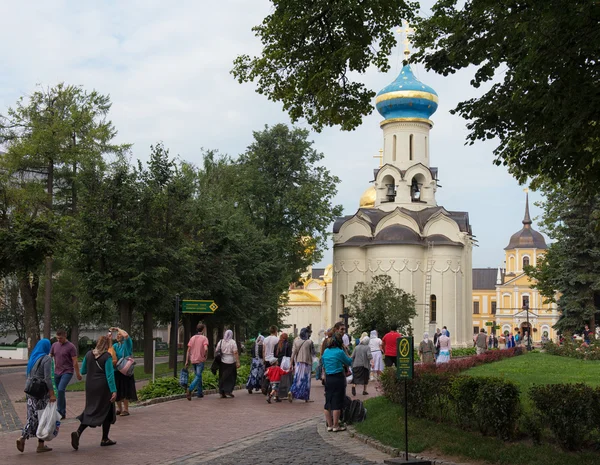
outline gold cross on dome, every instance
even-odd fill
[[[403,21],[403,27],[399,28],[397,31],[403,38],[402,42],[404,46],[404,50],[405,60],[409,60],[408,59],[411,53],[410,49],[411,43],[409,36],[410,35],[414,34],[415,30],[414,28],[410,27],[407,21]]]
[[[379,149],[379,155],[376,155],[372,157],[374,158],[378,158],[379,160],[379,165],[380,169],[382,167],[383,153],[383,149]]]
[[[525,188],[522,190],[526,193],[530,192],[529,191],[529,188]]]

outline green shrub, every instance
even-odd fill
[[[453,348],[452,351],[452,356],[455,357],[463,357],[467,356],[476,355],[476,348],[474,347],[469,347],[465,348]]]
[[[186,391],[179,385],[179,379],[172,377],[157,378],[154,382],[149,383],[145,386],[137,391],[138,399],[142,401],[160,397],[165,397],[177,394],[182,394]]]
[[[501,439],[506,440],[512,439],[515,435],[517,424],[522,411],[520,400],[520,391],[517,385],[510,381],[500,378],[488,377],[490,378],[482,378],[484,381],[479,387],[475,401],[475,409],[478,421],[480,431],[484,434],[490,435],[495,434]]]
[[[530,389],[529,394],[535,409],[535,413],[539,415],[543,422],[549,427],[558,443],[566,450],[578,450],[589,438],[592,431],[599,421],[594,416],[594,407],[598,402],[598,391],[582,383],[577,384],[557,384],[541,386],[535,386]]]

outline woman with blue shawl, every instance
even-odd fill
[[[263,348],[264,336],[259,335],[252,347],[251,352],[251,356],[252,358],[250,374],[247,381],[246,388],[249,394],[252,394],[253,390],[260,391],[263,380],[265,368],[263,361]]]
[[[313,358],[316,355],[314,345],[310,338],[311,332],[309,328],[302,328],[300,332],[300,336],[294,341],[291,360],[295,367],[294,377],[288,399],[291,403],[292,397],[309,403],[310,397],[311,377]]]
[[[28,362],[26,373],[28,379],[33,378],[43,379],[47,388],[47,392],[43,397],[38,399],[27,394],[27,419],[20,438],[16,441],[17,448],[20,452],[24,452],[25,441],[36,436],[39,423],[38,412],[45,409],[49,402],[55,402],[56,398],[52,382],[52,360],[49,354],[51,347],[50,339],[41,339],[34,348]],[[37,453],[52,451],[52,449],[45,445],[43,440],[38,440]]]

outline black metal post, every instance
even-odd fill
[[[174,371],[174,377],[177,378],[177,369],[178,347],[178,334],[179,312],[179,304],[180,306],[179,294],[176,294],[175,299],[175,306],[173,320],[172,324],[171,341],[171,350],[173,357],[174,363],[173,367]]]
[[[404,379],[404,406],[405,428],[405,460],[407,461],[409,460],[408,453],[408,412],[407,389],[407,379]]]

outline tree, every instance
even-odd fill
[[[412,327],[411,320],[417,316],[416,305],[416,297],[395,286],[390,276],[386,275],[374,276],[371,282],[360,282],[356,284],[353,291],[347,298],[349,309],[349,316],[354,319],[353,323],[357,333],[370,331],[376,329],[379,334],[386,334],[391,328],[396,328],[403,333],[412,333]]]
[[[36,91],[27,100],[22,96],[14,108],[9,108],[6,115],[0,117],[0,144],[7,144],[8,152],[3,158],[1,168],[11,176],[26,175],[32,183],[45,185],[46,194],[44,204],[46,211],[45,218],[49,221],[56,221],[53,214],[73,214],[77,205],[77,177],[81,169],[102,163],[102,155],[109,153],[119,153],[129,147],[110,144],[117,132],[106,117],[111,107],[110,98],[95,91],[88,92],[77,86],[71,86],[61,83],[55,87]],[[48,255],[37,258],[45,263],[45,290],[44,337],[50,338],[52,274],[53,252],[48,249]]]
[[[482,96],[461,102],[454,111],[470,121],[467,125],[470,132],[467,138],[469,145],[481,140],[497,139],[499,144],[495,151],[497,165],[505,165],[520,183],[530,179],[535,183],[575,180],[584,181],[582,186],[597,190],[600,168],[600,94],[596,91],[600,85],[600,29],[598,25],[598,3],[587,0],[533,0],[500,2],[493,0],[468,0],[457,5],[457,0],[438,0],[432,9],[433,15],[418,20],[414,43],[422,50],[413,57],[427,68],[445,76],[465,68],[477,68],[471,85],[476,88],[488,83],[492,86]]]
[[[25,316],[24,309],[19,297],[19,284],[16,275],[8,275],[0,283],[0,333],[6,336],[10,332],[16,333],[18,342],[25,340]]]
[[[600,296],[600,194],[588,194],[577,188],[576,183],[561,187],[547,187],[544,191],[547,200],[543,203],[544,212],[542,225],[550,237],[555,240],[549,247],[543,259],[534,267],[526,267],[526,273],[537,281],[534,285],[547,302],[556,302],[562,315],[554,328],[571,332],[582,330],[584,325],[589,323],[591,328],[595,327],[595,315],[600,309],[595,306]]]
[[[252,29],[263,44],[262,56],[251,58],[245,54],[236,58],[232,72],[240,83],[258,81],[257,91],[272,100],[282,102],[284,110],[288,111],[293,123],[304,117],[317,132],[325,126],[339,125],[345,130],[352,130],[360,125],[363,117],[372,113],[372,100],[376,93],[351,77],[351,73],[364,73],[371,65],[384,72],[389,69],[389,56],[396,42],[392,28],[401,24],[403,19],[411,20],[418,4],[401,0],[320,0],[309,2],[301,2],[294,0],[273,0],[273,12],[259,25]]]

